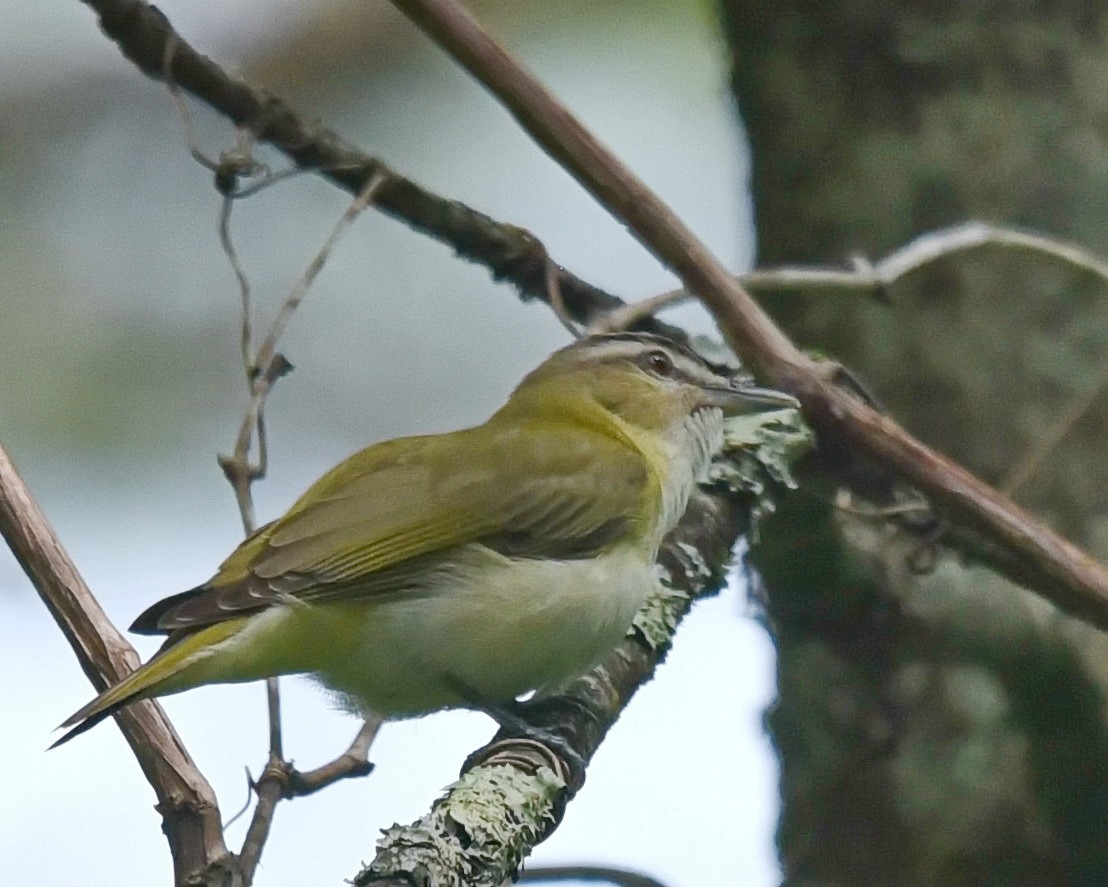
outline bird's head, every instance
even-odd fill
[[[775,390],[757,387],[748,379],[724,375],[687,346],[657,335],[630,332],[586,337],[558,351],[523,380],[510,401],[536,411],[571,409],[575,400],[596,403],[625,422],[645,430],[663,433],[684,423],[690,416],[715,407],[728,417],[799,405],[795,398]]]

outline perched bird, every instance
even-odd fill
[[[169,636],[152,659],[68,718],[60,745],[135,700],[171,694],[208,684],[307,672],[356,711],[388,717],[413,716],[448,707],[474,707],[498,717],[521,693],[554,691],[604,658],[625,635],[655,580],[654,564],[661,541],[683,514],[690,495],[723,442],[723,416],[797,405],[793,397],[721,375],[686,346],[650,334],[624,333],[584,338],[555,353],[522,381],[504,406],[480,426],[444,434],[380,442],[354,455],[319,479],[284,515],[248,537],[205,584],[155,603],[136,619],[132,631]]]

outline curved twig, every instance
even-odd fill
[[[343,234],[375,197],[384,181],[383,174],[373,176],[343,214],[277,311],[260,345],[254,350],[250,330],[250,306],[248,282],[237,259],[227,226],[229,200],[225,199],[220,223],[221,239],[240,281],[242,312],[242,353],[251,399],[240,426],[232,455],[220,456],[219,463],[234,491],[246,535],[255,531],[256,523],[251,488],[254,481],[265,476],[268,464],[263,407],[273,384],[292,367],[276,346],[289,322]],[[244,883],[247,887],[252,881],[271,828],[276,808],[280,801],[295,794],[294,785],[314,785],[310,792],[342,778],[366,775],[373,769],[367,759],[355,760],[353,752],[365,750],[366,755],[377,728],[367,724],[350,750],[303,781],[283,753],[278,678],[271,677],[266,682],[269,735],[268,761],[254,788],[258,800],[238,857]],[[258,457],[251,462],[250,450],[256,440]]]
[[[1075,244],[1020,229],[998,226],[979,221],[971,221],[921,235],[874,263],[861,259],[855,259],[853,269],[789,266],[753,270],[737,276],[738,282],[748,290],[758,293],[804,290],[834,291],[849,293],[873,293],[884,297],[905,277],[929,265],[956,255],[985,248],[1004,249],[1052,258],[1078,270],[1092,274],[1108,285],[1108,264],[1090,251]],[[662,310],[696,298],[690,291],[680,287],[640,301],[619,307],[593,321],[589,328],[589,333],[601,333],[631,328]]]
[[[665,883],[646,874],[612,866],[590,865],[549,865],[530,867],[521,871],[516,883],[547,883],[563,881],[609,884],[618,887],[668,887]]]

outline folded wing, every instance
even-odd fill
[[[288,596],[308,602],[417,591],[421,576],[453,548],[479,542],[510,557],[572,559],[589,557],[641,529],[645,497],[657,496],[640,453],[626,443],[580,426],[547,422],[541,427],[515,426],[385,442],[361,451],[320,479],[285,515],[248,538],[204,585],[156,603],[138,618],[131,630],[144,633],[183,633],[267,608]]]

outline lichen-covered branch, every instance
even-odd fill
[[[499,735],[470,759],[480,761],[463,775],[418,823],[406,827],[394,826],[383,835],[375,860],[353,880],[356,887],[424,884],[439,887],[498,887],[514,874],[526,855],[555,829],[561,818],[566,798],[566,783],[553,769],[548,756],[528,742]],[[667,653],[673,632],[696,598],[716,593],[723,583],[731,547],[746,525],[748,511],[732,493],[701,493],[693,501],[685,518],[665,546],[662,561],[670,577],[648,604],[638,627],[601,666],[574,683],[565,694],[527,707],[528,721],[563,738],[587,761],[638,688],[648,680]]]
[[[651,678],[669,650],[674,633],[695,600],[717,593],[726,578],[732,547],[762,506],[770,482],[793,486],[789,466],[811,447],[812,438],[794,410],[731,421],[727,434],[727,458],[716,463],[712,486],[694,496],[680,524],[667,538],[660,553],[661,581],[638,615],[632,631],[603,664],[573,683],[564,693],[526,706],[528,722],[562,738],[587,762],[637,690]],[[379,843],[376,859],[353,880],[356,887],[430,885],[437,887],[497,887],[514,875],[525,856],[558,826],[567,797],[580,786],[567,786],[548,750],[529,740],[516,739],[501,731],[491,743],[471,756],[464,774],[419,822],[407,827],[393,826]]]

